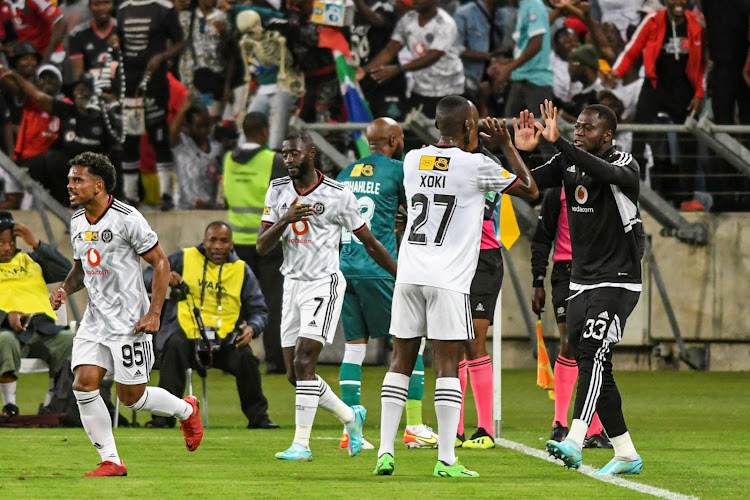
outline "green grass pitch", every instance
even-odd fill
[[[120,428],[115,431],[119,452],[130,470],[127,478],[81,478],[82,474],[94,468],[100,459],[82,429],[0,429],[0,498],[285,498],[382,498],[628,498],[646,495],[594,479],[509,449],[457,450],[462,462],[482,475],[477,479],[443,479],[430,476],[437,457],[436,450],[408,450],[397,441],[395,476],[387,477],[372,476],[377,451],[364,451],[353,459],[337,447],[342,427],[332,415],[322,410],[318,411],[311,444],[314,459],[312,463],[287,463],[274,460],[274,453],[288,447],[294,434],[294,391],[283,376],[264,376],[264,389],[270,403],[270,415],[283,429],[274,431],[246,430],[233,379],[213,369],[209,376],[210,424],[198,451],[187,452],[179,429]],[[747,498],[750,484],[748,421],[750,414],[750,373],[644,372],[620,372],[615,374],[623,396],[625,416],[635,443],[644,460],[644,473],[629,480],[699,498]],[[536,385],[533,371],[503,371],[503,437],[541,450],[549,434],[554,405]],[[378,446],[380,413],[379,392],[385,367],[364,367],[363,402],[369,410],[365,436]],[[46,389],[46,375],[24,375],[18,383],[18,402],[23,414],[34,412]],[[425,422],[436,428],[432,397],[435,376],[428,368],[424,404]],[[584,463],[600,468],[610,459],[611,450],[584,450]],[[337,388],[338,368],[324,365],[319,372],[333,388]],[[466,421],[468,434],[476,423],[473,402],[469,396]],[[150,415],[138,414],[138,422],[145,423]]]

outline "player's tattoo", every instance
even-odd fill
[[[84,288],[84,272],[80,262],[75,262],[73,267],[62,284],[61,288],[65,291],[68,296]]]

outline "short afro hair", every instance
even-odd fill
[[[607,129],[612,131],[613,135],[616,133],[617,127],[617,118],[613,110],[606,106],[599,104],[595,104],[586,107],[583,111],[594,111],[598,113],[598,117],[606,123]]]
[[[112,194],[116,186],[116,170],[106,155],[88,151],[79,154],[68,162],[68,167],[78,166],[87,168],[90,174],[100,177],[104,182],[106,193]]]

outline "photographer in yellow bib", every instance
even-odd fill
[[[43,406],[49,405],[52,395],[53,382],[65,359],[70,358],[74,333],[67,329],[62,329],[56,324],[57,318],[49,303],[47,284],[63,281],[72,267],[72,263],[55,249],[39,240],[27,226],[16,222],[10,212],[0,210],[0,390],[3,402],[3,413],[9,416],[17,415],[19,411],[16,401],[16,385],[22,357],[42,358],[49,366],[50,380],[49,390]],[[17,236],[34,250],[29,253],[18,250],[16,243]]]
[[[268,320],[268,313],[258,281],[247,263],[239,258],[233,248],[232,230],[226,222],[213,222],[206,227],[203,243],[195,247],[183,249],[169,256],[171,293],[162,313],[162,325],[156,337],[155,345],[161,365],[159,386],[181,398],[186,386],[186,368],[191,368],[203,371],[210,367],[220,368],[235,376],[242,410],[248,419],[248,428],[279,428],[268,416],[268,404],[262,390],[258,359],[249,347],[250,341],[262,334]],[[155,416],[147,425],[151,427],[173,427],[174,418]],[[150,267],[144,273],[144,280],[149,290],[153,271]]]

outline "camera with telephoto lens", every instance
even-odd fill
[[[177,302],[185,300],[187,296],[190,292],[189,287],[184,281],[180,281],[179,283],[171,287],[169,298]]]
[[[210,350],[215,352],[219,351],[224,347],[231,347],[235,344],[239,331],[235,330],[229,333],[222,339],[218,335],[216,329],[211,327],[205,327],[206,338],[210,341]],[[202,337],[198,339],[198,351],[201,353],[207,353],[209,349],[205,339]]]

